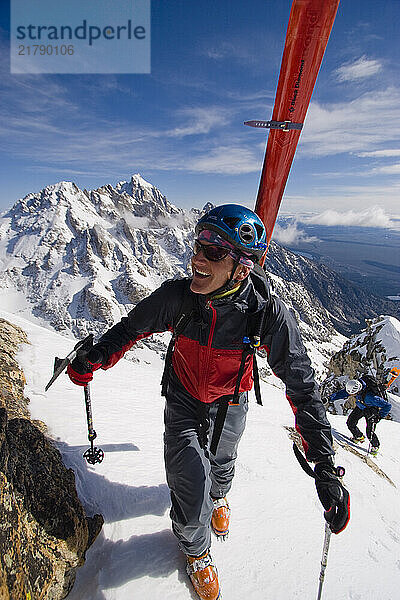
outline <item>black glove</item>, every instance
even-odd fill
[[[339,533],[344,530],[348,523],[350,518],[350,495],[339,479],[337,470],[334,465],[328,462],[322,462],[316,464],[314,469],[316,489],[320,500],[325,510],[324,517],[329,524],[333,533]]]
[[[80,352],[71,363],[67,366],[67,373],[73,383],[77,385],[84,386],[88,384],[93,378],[93,371],[101,367],[104,359],[102,351],[97,347],[95,346],[88,351]]]

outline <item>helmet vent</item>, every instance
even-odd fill
[[[234,230],[237,224],[240,220],[240,218],[227,216],[222,218],[223,222],[231,229]]]
[[[256,223],[254,223],[254,226],[257,232],[258,241],[259,240],[262,238],[264,232],[264,228],[260,225]]]
[[[245,244],[250,244],[254,241],[255,237],[255,231],[253,227],[253,226],[248,223],[243,223],[239,228],[239,232],[238,230],[240,240]]]

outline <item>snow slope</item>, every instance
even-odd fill
[[[96,373],[92,388],[94,426],[98,434],[97,445],[106,452],[104,462],[94,467],[86,464],[80,455],[88,447],[83,392],[62,375],[45,395],[44,388],[52,373],[53,356],[66,356],[75,342],[58,334],[2,311],[1,316],[22,327],[27,333],[31,344],[22,347],[18,358],[27,378],[26,395],[31,399],[30,408],[33,417],[46,422],[68,466],[75,470],[78,493],[88,513],[100,512],[106,517],[103,531],[89,551],[69,600],[196,599],[185,574],[184,561],[170,528],[169,499],[163,464],[163,401],[160,396],[161,358],[147,348],[140,350],[140,362],[121,361],[110,371]],[[270,384],[262,383],[264,407],[257,406],[252,396],[247,428],[240,447],[234,486],[229,497],[232,509],[231,533],[226,543],[213,542],[212,551],[219,570],[224,600],[308,600],[316,598],[324,531],[322,511],[312,481],[297,464],[285,426],[293,426],[293,417],[279,380],[271,380]],[[352,496],[352,518],[347,530],[332,538],[322,600],[395,600],[399,598],[400,574],[400,423],[385,421],[377,426],[383,449],[376,461],[398,487],[391,485],[357,457],[339,446],[336,462],[346,468],[345,482]],[[334,431],[348,434],[344,417],[329,415]]]

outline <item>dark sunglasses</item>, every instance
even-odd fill
[[[213,262],[220,261],[227,257],[231,249],[216,245],[206,245],[202,244],[197,240],[195,240],[193,250],[193,254],[196,255],[202,250],[205,258]]]

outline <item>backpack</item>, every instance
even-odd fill
[[[210,451],[215,455],[224,424],[229,404],[237,404],[239,395],[240,384],[243,376],[246,360],[248,356],[253,356],[253,373],[254,387],[257,403],[262,405],[258,368],[256,358],[256,350],[260,343],[261,332],[265,314],[265,309],[254,315],[256,316],[249,316],[247,324],[248,329],[243,340],[243,350],[234,391],[233,395],[223,396],[218,400],[218,408],[215,420],[213,434],[210,446]],[[193,302],[193,295],[184,292],[179,314],[173,326],[173,333],[167,350],[164,369],[161,383],[162,389],[161,394],[166,397],[169,375],[172,364],[172,358],[176,339],[183,331],[193,317],[195,310]],[[207,418],[208,405],[200,402],[199,413],[200,429],[202,438],[201,442],[205,445],[207,434],[207,427],[205,423]]]
[[[365,383],[366,387],[360,393],[362,401],[363,401],[365,397],[368,393],[372,395],[380,397],[387,401],[387,394],[385,385],[381,382],[375,377],[368,374],[364,374],[359,378]]]

